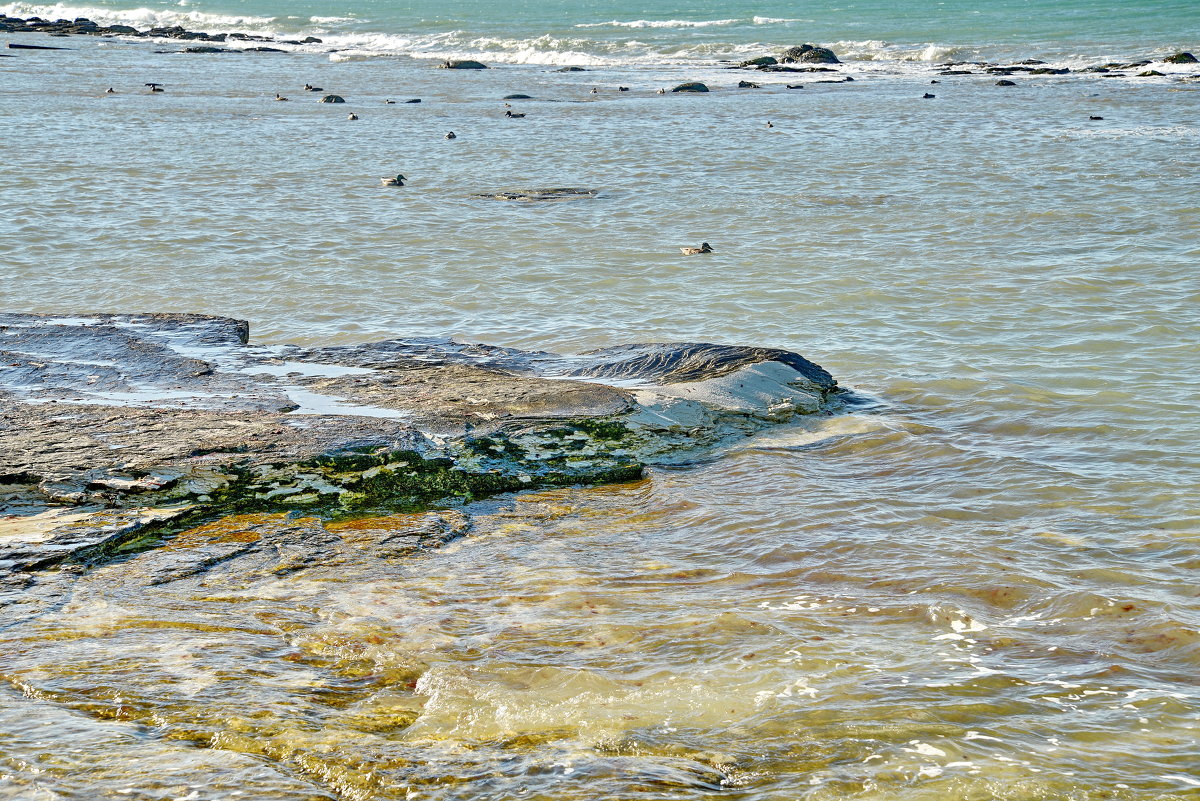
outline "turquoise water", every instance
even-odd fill
[[[837,44],[839,52],[861,58],[901,58],[922,61],[979,58],[1128,59],[1200,47],[1200,9],[1185,0],[1103,3],[1090,0],[1008,0],[986,3],[958,0],[938,2],[712,2],[688,4],[548,1],[502,2],[390,2],[386,0],[305,2],[124,2],[111,0],[73,4],[8,3],[0,11],[16,16],[38,14],[46,18],[87,16],[99,22],[120,22],[141,27],[176,24],[205,31],[236,30],[325,37],[342,48],[358,48],[371,53],[485,55],[511,63],[550,63],[552,53],[576,63],[616,64],[709,59],[808,42]]]
[[[1156,801],[1196,798],[1200,659],[1200,441],[1197,265],[1200,261],[1200,68],[1154,62],[1161,76],[1016,75],[1007,89],[985,74],[941,76],[945,58],[1042,59],[1073,68],[1200,49],[1194,3],[987,3],[620,7],[615,4],[154,3],[0,6],[5,13],[323,37],[292,52],[185,56],[176,42],[13,35],[6,40],[72,47],[0,58],[0,298],[6,311],[202,311],[248,319],[257,342],[350,342],[414,333],[568,352],[638,340],[704,340],[790,347],[823,365],[865,402],[852,412],[769,433],[707,464],[655,471],[636,484],[524,494],[465,506],[471,534],[443,550],[405,560],[374,555],[344,522],[232,518],[172,540],[170,558],[194,553],[196,574],[164,581],[159,549],[82,574],[48,573],[20,589],[21,616],[0,608],[0,798],[597,799]],[[807,41],[833,46],[846,63],[835,74],[781,75],[730,71],[721,62]],[[474,195],[541,186],[596,188],[596,198],[555,204],[505,204]],[[207,565],[211,543],[280,540],[280,550]],[[432,69],[439,58],[480,56],[495,68],[477,73]],[[713,86],[707,96],[656,93],[695,78]],[[398,516],[353,524],[378,534],[413,524]],[[504,95],[528,93],[521,120],[503,118]],[[345,95],[346,105],[319,105],[305,82]],[[680,257],[678,246],[712,242],[711,257]],[[400,191],[378,181],[399,171],[410,179]]]

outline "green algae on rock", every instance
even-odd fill
[[[631,480],[648,465],[686,463],[766,427],[833,408],[839,389],[829,373],[795,353],[772,349],[690,343],[625,345],[572,357],[417,337],[329,348],[251,346],[246,322],[203,315],[88,315],[80,317],[0,314],[0,501],[16,522],[0,541],[0,563],[27,570],[79,554],[116,548],[150,528],[222,513],[296,509],[330,510],[398,509],[447,498],[464,499],[536,487]]]

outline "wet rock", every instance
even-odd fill
[[[181,52],[188,53],[213,54],[235,52],[223,48],[212,46],[189,46]]]
[[[444,69],[473,70],[477,70],[488,69],[487,65],[477,61],[471,60],[447,60],[438,66]]]
[[[1009,80],[1000,80],[995,83],[996,86],[1008,87],[1012,87],[1018,85],[1014,82]]]
[[[761,88],[759,84],[746,81],[743,80],[738,83],[738,88],[752,88],[754,89]]]
[[[391,508],[450,496],[466,498],[530,487],[623,480],[638,476],[645,465],[681,463],[699,458],[716,446],[800,415],[828,411],[837,403],[839,389],[827,372],[795,353],[770,349],[704,344],[628,345],[571,357],[418,337],[328,348],[261,347],[248,344],[245,322],[201,315],[91,315],[75,318],[0,313],[0,501],[23,537],[0,536],[0,563],[27,569],[91,549],[110,550],[143,531],[191,516],[249,510]]]
[[[763,56],[742,62],[739,66],[742,67],[758,67],[775,65],[779,63],[775,57],[769,56]]]
[[[513,94],[507,95],[502,98],[504,100],[514,100],[529,99],[533,99],[531,95],[516,93],[518,94]]]
[[[1037,68],[1029,71],[1029,75],[1059,75],[1068,74],[1072,71],[1067,68]]]
[[[553,71],[558,73],[583,72],[587,71],[586,69],[581,67],[575,66],[565,66]]]
[[[1199,59],[1189,52],[1179,52],[1162,60],[1166,63],[1177,64],[1190,64],[1200,62],[1200,59]]]
[[[828,48],[816,47],[810,44],[805,44],[800,46],[788,48],[781,53],[780,61],[784,63],[795,62],[818,63],[841,63],[834,52]]]
[[[341,96],[333,94],[329,94],[322,97],[318,102],[325,103],[346,103],[345,99]]]
[[[11,49],[38,50],[64,50],[69,48],[49,46],[22,44],[9,42],[7,46]]]
[[[710,91],[709,87],[701,82],[687,82],[678,85],[671,89],[672,92],[682,92],[705,93]]]
[[[1154,70],[1149,70],[1138,74],[1137,77],[1165,77],[1164,73]]]
[[[509,191],[477,194],[473,197],[480,198],[513,201],[533,201],[566,200],[582,198],[595,198],[598,194],[597,190],[574,188],[548,188],[544,189]]]

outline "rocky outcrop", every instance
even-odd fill
[[[330,103],[337,104],[346,102],[342,96],[334,94],[330,94],[322,96],[318,102],[323,103]]]
[[[187,41],[219,41],[270,42],[277,41],[288,44],[320,44],[322,40],[311,36],[301,40],[277,40],[272,37],[237,32],[213,34],[187,30],[180,26],[163,26],[142,30],[126,25],[102,26],[87,18],[48,20],[35,16],[27,18],[10,17],[0,13],[0,32],[17,32],[40,33],[51,35],[131,36],[151,38],[166,38]]]
[[[477,70],[488,69],[488,66],[480,62],[472,60],[447,60],[437,66],[444,69],[471,70]]]
[[[801,46],[788,48],[781,53],[779,60],[783,63],[799,62],[812,63],[841,63],[834,52],[827,48],[817,47],[807,43]]]
[[[1181,52],[1163,59],[1164,63],[1181,64],[1191,64],[1200,62],[1191,52]]]
[[[396,508],[446,497],[471,497],[538,486],[615,481],[637,477],[646,465],[688,462],[763,428],[837,407],[839,389],[827,372],[795,353],[771,349],[703,344],[631,344],[572,357],[425,338],[405,338],[354,346],[316,348],[250,346],[246,323],[217,316],[148,314],[80,316],[0,315],[0,499],[11,535],[0,528],[0,564],[34,566],[117,546],[151,528],[218,513],[288,509],[342,510]]]
[[[687,82],[678,85],[671,89],[672,92],[681,92],[704,93],[710,91],[709,87],[705,84],[701,82]]]

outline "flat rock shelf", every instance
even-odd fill
[[[110,551],[152,530],[224,513],[299,510],[333,513],[407,508],[438,501],[544,486],[618,481],[638,477],[647,465],[687,463],[737,439],[806,414],[833,413],[841,403],[841,389],[826,371],[795,353],[776,349],[690,343],[624,345],[572,357],[431,338],[402,338],[359,345],[318,348],[249,344],[248,323],[226,317],[175,314],[89,314],[75,317],[0,313],[0,569],[27,570]]]

